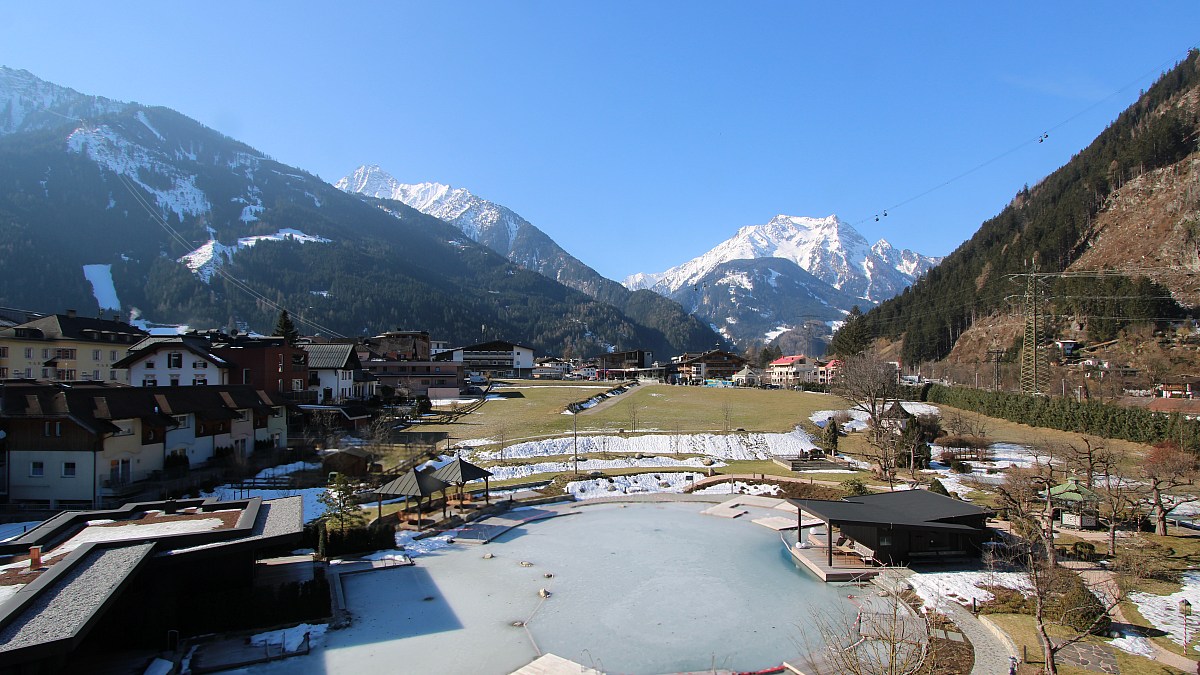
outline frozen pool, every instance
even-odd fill
[[[576,514],[528,524],[485,546],[459,544],[419,558],[417,566],[349,576],[345,580],[346,600],[355,620],[348,629],[329,632],[325,647],[306,656],[255,669],[259,672],[299,672],[510,673],[547,651],[607,672],[658,673],[720,669],[757,670],[793,661],[808,651],[804,641],[817,638],[802,631],[814,607],[842,607],[847,589],[824,585],[793,565],[776,532],[750,522],[747,516],[734,520],[699,514],[709,503],[670,502],[650,504],[605,504],[563,509]],[[537,593],[542,587],[552,592],[544,601]]]

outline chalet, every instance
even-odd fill
[[[308,370],[309,374],[308,389],[317,392],[317,404],[335,404],[351,400],[364,400],[376,395],[378,380],[365,371],[358,356],[355,343],[334,343],[332,344],[306,344],[301,346],[308,355]]]
[[[533,348],[501,340],[493,341],[457,348],[436,355],[438,360],[444,360],[461,363],[464,371],[480,373],[490,378],[501,377],[531,377],[535,361]]]
[[[126,356],[116,363],[113,367],[128,369],[128,383],[139,387],[224,385],[230,383],[230,372],[234,365],[213,353],[211,344],[206,338],[195,335],[179,336],[153,336],[147,337],[131,347]]]
[[[404,396],[427,396],[431,398],[452,398],[458,396],[465,384],[463,364],[451,361],[434,360],[432,356],[432,343],[426,331],[393,331],[364,340],[358,347],[357,352],[364,369],[377,380],[380,386],[390,387],[397,393]]]
[[[764,373],[758,369],[746,365],[733,376],[732,380],[737,386],[754,387],[759,386],[764,380]]]
[[[747,360],[739,355],[721,350],[712,350],[699,354],[690,354],[686,353],[676,358],[675,363],[678,368],[678,375],[681,382],[692,384],[702,384],[707,380],[732,380],[733,376],[746,365]]]
[[[825,533],[818,536],[816,556],[793,552],[794,556],[824,579],[835,580],[835,554],[855,556],[870,563],[893,565],[952,557],[977,556],[987,534],[986,521],[991,512],[972,504],[925,490],[906,490],[851,497],[836,501],[826,500],[789,499],[799,510],[800,535],[805,542],[806,531],[821,527]]]
[[[241,385],[197,387],[133,387],[102,383],[67,385],[12,381],[0,387],[0,428],[6,433],[0,445],[0,499],[10,503],[49,508],[90,508],[120,501],[153,488],[169,469],[182,470],[211,463],[222,451],[242,457],[256,448],[286,446],[287,436],[283,399],[276,394]]]
[[[879,417],[879,423],[882,429],[890,431],[897,434],[901,433],[905,430],[915,417],[912,413],[905,409],[899,402],[895,402],[882,413]]]
[[[11,378],[35,378],[54,381],[126,381],[126,370],[116,365],[125,355],[128,348],[146,337],[147,332],[120,321],[78,316],[72,309],[65,314],[44,316],[0,329],[0,380]],[[10,314],[14,319],[22,318],[22,313]]]
[[[1200,398],[1200,377],[1188,376],[1170,376],[1163,377],[1161,382],[1155,383],[1154,388],[1158,398],[1172,398],[1189,399]]]

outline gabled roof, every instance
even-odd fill
[[[357,355],[355,344],[307,344],[301,346],[308,354],[308,366],[310,370],[341,370],[361,368],[360,362]]]
[[[448,487],[449,483],[434,476],[432,471],[419,472],[414,469],[410,470],[398,478],[376,489],[375,494],[382,496],[394,496],[427,497]]]
[[[831,523],[852,523],[949,530],[976,530],[977,528],[951,521],[958,518],[985,515],[992,512],[966,502],[925,490],[904,490],[892,492],[852,497],[841,500],[823,500],[789,499],[788,501],[803,510]]]
[[[769,363],[770,366],[784,366],[791,365],[797,362],[804,363],[808,358],[804,355],[792,355],[788,356],[784,356]]]
[[[211,345],[206,339],[194,336],[150,336],[133,345],[125,357],[113,364],[113,368],[128,368],[142,359],[153,355],[165,350],[183,350],[212,362],[222,368],[228,368],[232,365],[226,360],[216,355],[211,352]]]
[[[66,339],[110,342],[105,336],[110,335],[126,336],[127,339],[118,341],[128,343],[128,337],[134,339],[147,335],[145,331],[123,322],[103,319],[59,314],[55,314],[32,320],[5,330],[0,334],[11,335],[18,329],[38,330],[45,339]]]
[[[456,457],[453,461],[439,468],[433,472],[433,476],[448,483],[464,483],[489,477],[494,474],[489,471],[464,460],[460,457]]]

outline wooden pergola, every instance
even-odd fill
[[[379,487],[375,491],[378,501],[379,514],[382,515],[382,500],[386,497],[405,497],[405,503],[404,511],[407,511],[409,497],[417,497],[417,529],[422,527],[422,513],[421,500],[425,498],[432,498],[434,493],[441,491],[443,498],[443,519],[446,515],[445,491],[449,483],[434,476],[432,471],[418,471],[414,468],[397,478]]]
[[[485,503],[490,504],[490,496],[489,477],[494,474],[489,471],[464,460],[460,457],[457,458],[433,472],[433,476],[448,483],[456,485],[459,489],[459,500],[462,501],[463,487],[468,482],[483,479],[485,483]]]

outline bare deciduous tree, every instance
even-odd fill
[[[1146,484],[1147,499],[1154,518],[1156,534],[1165,536],[1167,532],[1166,520],[1169,513],[1183,504],[1200,500],[1200,496],[1193,490],[1185,492],[1180,488],[1193,487],[1200,472],[1200,466],[1195,455],[1181,449],[1171,441],[1155,445],[1141,464],[1141,475]]]
[[[805,671],[820,675],[908,675],[916,671],[926,663],[929,632],[927,620],[914,614],[899,598],[889,595],[872,603],[872,611],[850,612],[848,607],[826,608],[813,612],[810,629],[816,632],[807,641],[821,645],[806,657],[808,662]]]
[[[868,453],[878,472],[891,486],[894,482],[898,447],[893,432],[882,424],[883,413],[893,404],[897,403],[899,394],[898,373],[894,365],[871,353],[866,353],[847,358],[837,371],[831,384],[832,392],[850,401],[852,408],[863,412],[869,419],[868,439],[869,447]]]

